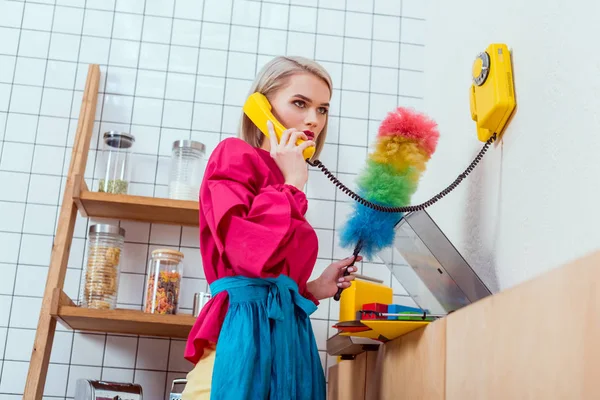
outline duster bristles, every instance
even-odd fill
[[[364,169],[357,178],[358,194],[371,202],[384,206],[399,207],[410,205],[411,198],[417,188],[418,181],[437,145],[439,134],[436,123],[424,115],[401,107],[388,114],[380,126],[375,144]],[[354,210],[342,230],[340,236],[340,243],[342,247],[356,246],[361,241],[362,253],[370,259],[383,248],[392,244],[394,239],[394,226],[404,216],[400,213],[387,213],[371,209],[356,202],[354,206]]]
[[[418,114],[411,110],[399,107],[395,112],[389,113],[385,120],[381,123],[378,133],[378,137],[387,136],[401,136],[408,139],[413,139],[431,156],[435,151],[439,137],[436,122],[421,114]]]

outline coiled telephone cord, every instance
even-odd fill
[[[492,143],[496,140],[497,135],[495,132],[486,142],[478,154],[468,167],[446,188],[424,203],[412,206],[394,207],[385,206],[373,203],[361,197],[339,181],[337,177],[319,160],[311,161],[307,160],[308,164],[319,169],[333,182],[336,187],[356,201],[365,206],[382,212],[395,213],[405,213],[419,211],[431,206],[444,197],[457,187],[473,170],[483,157]]]

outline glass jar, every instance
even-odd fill
[[[181,282],[183,271],[183,262],[184,254],[178,251],[169,249],[158,249],[153,251],[149,264],[146,291],[146,295],[144,301],[144,310],[147,313],[164,314],[176,314],[178,311]]]
[[[89,227],[87,261],[86,266],[83,272],[85,277],[81,280],[80,297],[82,307],[100,309],[113,309],[116,307],[120,270],[120,262],[123,246],[125,233],[124,229],[116,226],[105,224],[96,224]]]
[[[195,293],[194,298],[193,305],[192,314],[194,317],[198,317],[202,309],[211,298],[211,293],[200,292],[199,293]]]
[[[114,131],[104,132],[103,138],[102,165],[102,177],[100,178],[98,191],[102,192],[118,194],[127,194],[131,172],[131,168],[129,165],[129,161],[133,144],[135,140],[134,136],[128,133]]]
[[[170,168],[169,198],[183,200],[193,200],[197,202],[204,171],[204,165],[205,145],[199,142],[190,140],[178,140],[173,143]]]
[[[169,400],[181,400],[182,398],[183,390],[187,384],[187,379],[183,378],[178,378],[180,379],[175,379],[172,381],[172,385]],[[178,389],[174,388],[179,385]]]

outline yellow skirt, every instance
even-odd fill
[[[211,386],[212,376],[215,357],[215,349],[205,348],[204,351],[204,356],[187,375],[187,383],[183,392],[182,393],[182,400],[210,400]]]

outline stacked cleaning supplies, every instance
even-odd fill
[[[357,312],[357,320],[370,320],[374,319],[379,320],[425,320],[429,318],[429,311],[418,308],[394,304],[369,303],[363,305],[362,309]]]

